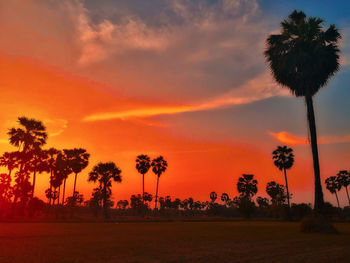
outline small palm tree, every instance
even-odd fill
[[[151,164],[153,173],[157,176],[156,196],[155,199],[155,209],[157,209],[158,195],[159,177],[160,179],[161,174],[165,172],[167,168],[168,165],[166,160],[161,156],[160,156],[157,158],[153,159]]]
[[[9,177],[11,177],[11,174],[14,169],[18,168],[19,165],[18,160],[18,153],[16,152],[5,152],[0,158],[0,166],[8,167],[7,168]]]
[[[328,190],[333,194],[335,194],[337,202],[338,208],[340,208],[339,201],[337,193],[341,188],[341,186],[338,181],[336,176],[332,176],[328,178],[325,181],[326,186],[327,190]]]
[[[258,190],[257,185],[258,184],[257,180],[254,179],[254,175],[250,174],[243,174],[242,177],[240,177],[237,183],[237,189],[240,194],[240,196],[244,198],[249,200],[256,194]]]
[[[281,171],[283,171],[285,179],[287,195],[288,206],[290,209],[290,197],[288,183],[286,170],[291,168],[293,166],[294,162],[294,158],[293,149],[286,146],[278,146],[276,150],[273,151],[273,158],[275,166]]]
[[[136,159],[136,168],[141,175],[142,173],[142,183],[143,203],[145,202],[144,181],[144,176],[148,171],[151,166],[150,159],[150,157],[146,155],[138,155]]]
[[[35,187],[36,183],[36,175],[37,171],[40,174],[44,172],[50,172],[50,171],[47,160],[48,158],[47,152],[42,150],[39,146],[38,149],[31,151],[31,158],[29,162],[28,167],[29,171],[33,173],[33,182],[32,186],[33,188],[31,198],[35,197],[34,196]]]
[[[216,200],[217,198],[217,193],[214,191],[213,190],[210,194],[210,198],[213,204]]]
[[[89,162],[89,159],[90,155],[85,149],[79,148],[75,148],[70,150],[65,150],[64,152],[68,161],[70,167],[75,174],[74,184],[73,189],[73,197],[75,196],[76,188],[77,175],[84,169],[86,168]]]
[[[221,196],[221,201],[224,202],[225,206],[227,206],[229,201],[230,201],[229,196],[227,193],[223,193]]]
[[[317,139],[315,118],[313,104],[313,97],[322,87],[326,86],[328,81],[339,69],[339,52],[338,44],[341,37],[335,25],[330,25],[327,29],[323,25],[324,21],[320,18],[312,17],[307,18],[304,12],[293,11],[286,20],[281,22],[281,34],[271,34],[267,39],[267,48],[265,52],[265,56],[277,83],[289,88],[292,93],[297,97],[301,96],[305,98],[307,109],[307,117],[311,140],[311,144],[313,159],[315,183],[315,203],[314,207],[316,211],[321,211],[324,206],[324,202],[321,182],[318,153]]]
[[[348,190],[348,188],[347,188],[350,184],[350,171],[342,170],[343,171],[339,171],[339,173],[337,175],[337,180],[340,185],[345,188],[349,204],[350,206],[350,200]]]
[[[122,183],[121,171],[116,165],[114,162],[109,162],[105,163],[99,163],[95,166],[93,168],[89,175],[88,181],[91,182],[97,182],[99,183],[99,187],[98,189],[101,194],[102,198],[102,202],[103,206],[104,214],[106,218],[108,217],[108,213],[109,199],[112,193],[111,186],[112,188],[112,183],[113,181],[118,183]]]

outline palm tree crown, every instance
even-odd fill
[[[145,155],[138,155],[136,161],[136,168],[140,174],[146,174],[150,168],[151,167],[150,158],[149,156]]]
[[[294,162],[294,158],[293,149],[286,146],[278,146],[276,150],[273,151],[273,157],[274,163],[277,168],[282,171],[285,169],[289,169],[293,166]]]
[[[339,69],[339,53],[338,42],[341,36],[334,24],[326,28],[323,26],[324,20],[320,18],[312,17],[307,18],[305,13],[294,10],[287,19],[281,22],[281,33],[270,35],[267,40],[267,49],[265,52],[265,56],[270,66],[273,75],[278,83],[289,88],[294,95],[299,96],[313,96],[318,90],[326,85],[329,78],[333,76]]]
[[[34,119],[30,119],[25,117],[19,117],[18,120],[19,124],[24,128],[11,128],[8,133],[10,142],[13,146],[19,147],[23,146],[23,151],[31,150],[29,149],[39,147],[45,144],[47,139],[47,135],[45,126],[41,122]]]
[[[162,173],[166,170],[168,165],[166,160],[161,156],[158,156],[160,157],[154,159],[151,164],[152,168],[153,166],[152,171],[159,177],[160,177]]]

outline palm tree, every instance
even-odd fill
[[[143,203],[145,202],[144,197],[145,197],[144,193],[144,176],[148,171],[151,165],[150,162],[150,157],[146,155],[138,155],[136,159],[136,168],[141,175],[142,173],[142,181]]]
[[[85,151],[87,150],[80,148],[76,148],[69,150],[65,150],[64,152],[68,160],[70,166],[72,170],[75,174],[74,184],[73,191],[73,197],[74,197],[76,190],[76,186],[77,176],[82,170],[86,168],[89,162],[89,160],[90,154]]]
[[[349,204],[350,206],[350,200],[348,190],[348,188],[347,188],[350,184],[350,171],[342,170],[343,171],[339,171],[339,173],[337,175],[337,180],[340,185],[345,188]]]
[[[335,194],[338,206],[338,208],[340,208],[338,196],[337,195],[337,190],[338,192],[341,188],[341,185],[339,183],[335,175],[330,177],[325,180],[326,187],[328,191],[329,190],[332,194]]]
[[[159,179],[162,173],[166,170],[168,165],[166,160],[161,156],[160,156],[157,158],[153,159],[151,164],[153,173],[156,175],[157,175],[157,183],[156,190],[155,205],[155,209],[157,209],[158,193]]]
[[[229,201],[230,201],[229,196],[227,193],[223,193],[221,196],[221,201],[224,202],[225,206],[227,206]]]
[[[288,206],[290,209],[290,197],[288,185],[287,175],[286,170],[291,168],[293,166],[294,162],[294,158],[293,149],[286,146],[278,146],[276,150],[273,151],[273,158],[275,166],[281,171],[283,171],[285,179],[287,195]]]
[[[296,97],[304,96],[307,107],[307,117],[311,140],[311,144],[313,159],[315,186],[315,202],[314,207],[316,211],[320,211],[324,206],[324,202],[320,174],[317,141],[316,127],[313,104],[313,97],[320,89],[326,85],[328,81],[339,69],[339,52],[338,44],[341,37],[335,25],[331,25],[327,28],[323,27],[324,20],[314,17],[307,18],[304,12],[294,10],[288,18],[281,23],[281,34],[271,34],[267,39],[267,48],[264,54],[271,69],[271,71],[277,83],[289,88]]]
[[[51,149],[45,150],[45,154],[48,156],[47,163],[50,173],[50,187],[48,192],[51,193],[53,193],[52,188],[53,185],[52,185],[54,178],[54,173],[57,157],[62,152],[54,148],[49,148]],[[50,206],[51,204],[52,195],[48,195],[49,203]]]
[[[258,184],[257,180],[254,179],[254,175],[250,174],[243,174],[242,177],[240,177],[237,183],[237,189],[240,194],[240,196],[248,200],[249,200],[256,194],[258,190],[257,185]]]
[[[109,199],[112,193],[111,187],[112,185],[112,181],[116,182],[121,183],[122,179],[121,174],[121,170],[118,168],[114,162],[109,162],[105,163],[100,163],[93,167],[92,171],[89,174],[88,182],[99,182],[99,187],[98,189],[102,195],[103,207],[105,216],[107,219],[108,215],[107,211],[108,209]]]
[[[217,193],[214,191],[213,190],[210,194],[210,198],[212,202],[213,204],[217,198]]]
[[[0,166],[3,166],[7,167],[9,173],[8,174],[10,178],[11,176],[11,174],[14,169],[18,168],[19,163],[18,162],[18,154],[15,152],[5,152],[0,158]]]
[[[33,172],[33,181],[32,188],[33,186],[31,198],[35,197],[34,196],[35,187],[36,183],[36,173],[49,172],[50,172],[50,170],[48,164],[48,156],[46,151],[44,151],[40,148],[37,149],[32,151],[31,152],[31,159],[29,162],[28,168],[30,172]]]
[[[22,152],[26,152],[32,148],[40,147],[46,144],[47,136],[46,129],[42,122],[34,119],[30,119],[26,117],[19,117],[18,120],[19,124],[23,127],[19,128],[11,128],[8,133],[10,142],[10,144],[14,145],[20,149],[22,146]]]

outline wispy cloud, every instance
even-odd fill
[[[83,121],[87,122],[96,121],[117,119],[142,118],[160,115],[169,115],[190,112],[210,110],[227,106],[241,105],[250,103],[275,96],[287,96],[288,94],[287,90],[280,88],[274,83],[269,75],[264,74],[250,81],[240,87],[229,92],[215,99],[203,103],[188,105],[161,106],[126,110],[122,111],[98,113],[86,116]]]
[[[282,131],[277,133],[271,132],[268,133],[277,140],[285,144],[290,145],[307,145],[309,144],[309,140],[307,138],[294,135],[285,131]],[[324,144],[345,143],[350,143],[350,134],[342,136],[323,136],[318,139],[318,143],[320,144]]]

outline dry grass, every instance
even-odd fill
[[[17,223],[0,223],[0,263],[15,262],[27,263],[35,262],[95,262],[190,262],[350,262],[350,224],[339,224],[335,225],[342,234],[336,235],[314,234],[299,233],[299,223],[263,222],[183,222],[159,223]]]

